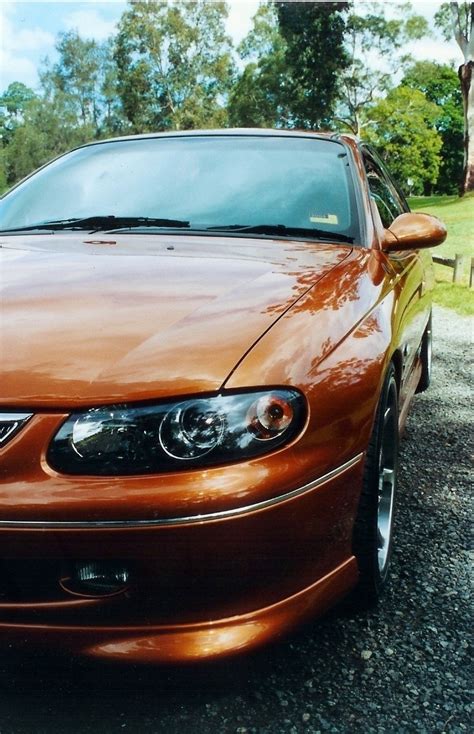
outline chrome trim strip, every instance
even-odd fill
[[[258,502],[254,504],[206,514],[169,518],[142,520],[67,521],[44,521],[0,520],[0,527],[49,528],[125,528],[175,525],[207,522],[245,514],[251,512],[264,509],[296,497],[310,491],[332,479],[344,473],[360,462],[364,455],[362,451],[357,455],[342,465],[313,481],[296,489],[279,496]]]

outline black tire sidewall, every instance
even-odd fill
[[[390,364],[385,377],[378,404],[372,433],[366,456],[361,494],[353,534],[353,552],[357,559],[359,568],[359,582],[356,592],[357,599],[364,606],[370,606],[376,602],[388,578],[393,541],[393,529],[394,511],[392,512],[390,537],[384,569],[380,572],[378,557],[378,505],[379,477],[384,424],[384,416],[388,406],[391,405],[396,417],[396,428],[393,432],[393,439],[395,443],[395,459],[394,464],[395,478],[394,505],[396,497],[396,481],[398,465],[398,391],[394,366]]]
[[[429,319],[424,333],[422,339],[420,352],[421,366],[422,369],[419,382],[416,391],[417,393],[424,392],[429,387],[431,380],[432,343],[432,313],[430,313]]]

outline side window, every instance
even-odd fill
[[[389,180],[380,168],[371,158],[365,156],[364,160],[370,193],[377,206],[383,226],[387,229],[396,217],[405,211],[405,209],[396,191]]]

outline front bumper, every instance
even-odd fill
[[[280,497],[204,515],[133,521],[0,520],[0,553],[4,583],[0,591],[0,625],[4,642],[12,643],[28,642],[97,657],[132,661],[175,662],[215,658],[250,649],[282,634],[300,622],[327,609],[352,588],[357,580],[357,566],[351,550],[352,527],[362,479],[363,455],[358,455],[335,470]],[[111,597],[90,598],[71,595],[58,583],[70,564],[81,560],[120,559],[130,570],[130,584],[125,592]],[[22,582],[20,589],[14,574],[20,565]],[[25,567],[31,567],[34,577],[29,581]]]

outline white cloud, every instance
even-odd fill
[[[0,91],[2,91],[14,80],[20,80],[26,85],[33,88],[38,84],[37,70],[36,65],[28,58],[13,54],[0,47],[0,67],[1,71],[0,82]]]
[[[28,28],[21,29],[15,33],[9,33],[7,38],[2,39],[2,45],[11,50],[30,52],[28,51],[48,50],[54,43],[54,36],[48,32],[36,27],[36,28],[26,29]]]
[[[463,63],[463,59],[461,51],[455,42],[446,42],[442,40],[433,38],[434,39],[425,39],[409,44],[408,51],[418,60],[432,60],[442,64],[450,64],[453,60],[457,66]]]
[[[252,19],[257,11],[259,4],[259,0],[230,0],[229,4],[229,12],[227,22],[227,31],[232,37],[236,46],[245,37],[252,27]]]
[[[13,23],[10,17],[14,6],[10,3],[0,3],[0,67],[1,71],[0,84],[0,89],[5,88],[12,81],[17,79],[29,86],[36,86],[38,81],[36,65],[29,55],[34,54],[46,55],[54,45],[54,36],[49,32],[36,26],[32,27],[22,26],[18,22]],[[21,18],[21,23],[26,22]]]
[[[84,9],[75,11],[67,15],[64,20],[64,25],[68,28],[77,29],[80,35],[84,38],[92,38],[98,41],[106,40],[115,30],[116,26],[116,22],[106,20],[94,9]]]
[[[13,9],[13,3],[0,3],[0,32],[1,46],[3,50],[15,51],[20,50],[25,52],[47,50],[54,42],[54,37],[50,32],[38,27],[28,27],[20,25],[26,22],[24,18],[20,18],[20,22],[13,23],[9,16]]]

